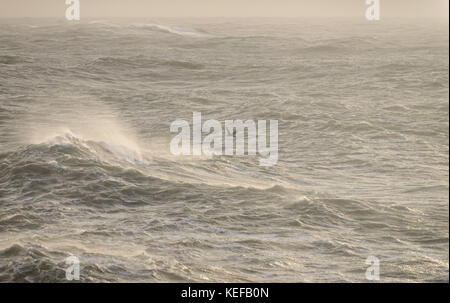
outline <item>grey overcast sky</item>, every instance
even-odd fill
[[[105,18],[110,17],[332,17],[363,16],[366,7],[365,0],[80,0],[81,12],[82,17],[90,18],[101,17]],[[448,18],[449,0],[380,0],[381,8],[381,15],[385,17]],[[0,0],[0,17],[57,17],[64,18],[66,5],[64,0]]]

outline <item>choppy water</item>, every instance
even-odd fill
[[[212,20],[86,20],[76,25],[57,20],[0,20],[0,281],[64,282],[67,255],[76,255],[81,261],[81,281],[161,281],[294,282],[365,281],[367,256],[379,257],[381,281],[449,281],[448,104],[449,88],[448,23],[435,21],[385,21],[378,23],[344,20]],[[200,111],[205,119],[277,119],[279,123],[279,161],[275,167],[260,167],[256,157],[176,157],[169,154],[170,123],[177,119],[192,120],[192,111]]]

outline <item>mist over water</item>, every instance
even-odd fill
[[[448,171],[448,67],[448,22],[434,21],[418,22],[395,20],[374,23],[350,20],[274,19],[132,19],[87,20],[77,23],[38,19],[0,20],[0,281],[65,282],[65,258],[73,254],[80,259],[82,281],[159,282],[308,282],[365,281],[367,256],[380,258],[382,282],[448,281],[449,218]],[[203,119],[279,120],[279,161],[274,167],[261,167],[256,156],[177,157],[170,154],[170,122],[180,119],[191,121],[193,112],[201,112]]]

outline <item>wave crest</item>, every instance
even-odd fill
[[[210,35],[206,33],[197,30],[184,27],[177,26],[173,26],[157,24],[133,24],[129,27],[136,29],[140,29],[160,32],[179,35],[179,36],[198,37],[209,37]]]

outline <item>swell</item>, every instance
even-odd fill
[[[59,246],[52,248],[16,241],[0,249],[0,282],[65,282],[65,258],[69,256],[66,252],[76,253],[83,258],[82,282],[103,281],[202,281],[198,264],[186,265],[169,260],[154,260],[150,258],[152,252],[148,237],[162,233],[209,235],[213,232],[219,237],[227,237],[227,250],[252,252],[262,250],[266,251],[307,249],[321,252],[325,255],[344,258],[357,258],[367,251],[360,241],[350,242],[338,234],[353,233],[353,240],[364,236],[364,242],[382,246],[386,241],[403,245],[446,245],[449,235],[442,235],[438,230],[422,227],[421,220],[427,220],[427,215],[417,209],[399,205],[380,205],[376,202],[335,197],[316,193],[306,193],[280,185],[263,189],[240,186],[215,186],[166,180],[152,176],[134,163],[117,158],[107,145],[69,136],[62,138],[56,137],[45,143],[24,146],[13,152],[0,155],[0,187],[10,190],[0,196],[0,204],[9,210],[0,215],[0,231],[23,234],[56,229],[66,235],[56,239]],[[223,244],[187,236],[170,238],[159,244],[172,250],[208,251],[221,248]],[[117,257],[105,243],[87,247],[91,240],[99,242],[114,237],[116,246],[129,240],[147,245],[150,254],[142,257],[122,255]],[[332,238],[316,237],[327,229],[339,232]],[[255,237],[246,233],[248,226],[261,230],[262,235]],[[66,248],[64,240],[70,230],[71,243]],[[95,231],[84,226],[96,222]],[[430,260],[432,266],[443,267],[434,260]],[[84,222],[78,226],[72,220]],[[380,237],[378,232],[389,236]],[[299,234],[304,238],[298,242]]]
[[[0,64],[8,65],[12,65],[31,62],[32,61],[28,58],[22,57],[23,56],[11,55],[0,55]]]
[[[109,56],[107,57],[100,57],[84,63],[78,66],[79,67],[88,71],[92,73],[92,69],[105,70],[113,70],[115,73],[117,70],[130,69],[136,69],[143,68],[141,69],[156,68],[169,68],[193,70],[199,70],[204,68],[203,64],[194,61],[172,60],[167,60],[163,59],[144,56],[128,57],[117,57]]]
[[[360,201],[335,197],[329,198],[318,193],[301,191],[297,188],[281,185],[264,186],[259,188],[244,183],[227,185],[223,182],[212,183],[200,176],[197,183],[191,179],[164,178],[159,176],[157,171],[151,172],[152,162],[145,158],[137,159],[132,151],[124,151],[100,142],[84,141],[75,137],[70,136],[62,138],[57,137],[45,143],[25,146],[15,151],[0,155],[0,183],[5,190],[0,192],[0,197],[4,206],[14,206],[15,201],[41,203],[50,200],[58,201],[59,205],[69,205],[73,207],[87,206],[97,208],[138,207],[183,201],[187,204],[217,201],[229,201],[231,209],[231,217],[243,215],[235,207],[241,206],[250,207],[277,207],[291,213],[297,213],[300,217],[296,218],[294,223],[314,229],[351,225],[360,222],[359,229],[370,228],[378,224],[378,228],[402,230],[401,226],[416,226],[415,221],[418,214],[414,209],[394,206],[377,207],[376,202]],[[38,215],[11,211],[4,213],[0,219],[0,229],[11,231],[16,230],[31,230],[44,225],[51,224],[52,220],[46,221]],[[184,169],[182,164],[175,162],[165,162],[170,172]],[[196,173],[202,169],[197,162],[194,171],[187,171]],[[245,218],[240,218],[247,222],[252,219],[252,214]],[[273,201],[268,206],[266,201]],[[245,197],[241,204],[241,197]]]
[[[198,38],[203,37],[207,37],[211,36],[208,33],[194,29],[185,27],[171,25],[153,24],[133,24],[128,27],[130,28],[140,30],[144,30],[164,33],[187,37],[194,37]]]
[[[119,205],[135,206],[186,198],[186,193],[192,190],[207,191],[219,191],[228,188],[245,194],[249,190],[288,194],[292,189],[278,185],[265,184],[261,181],[250,182],[243,176],[238,180],[240,172],[236,170],[235,177],[225,178],[210,169],[212,165],[230,166],[227,160],[220,158],[180,162],[170,158],[164,158],[130,149],[126,147],[105,142],[82,139],[69,132],[52,138],[42,143],[23,146],[13,151],[0,154],[0,183],[5,190],[0,192],[0,198],[5,201],[37,201],[57,198],[62,201],[78,201],[77,203],[101,207]],[[217,179],[214,183],[211,176]]]

